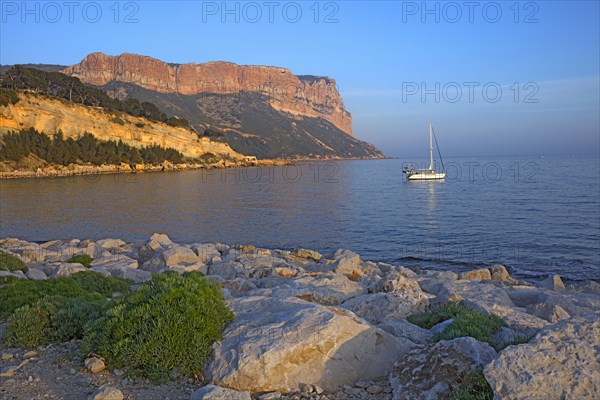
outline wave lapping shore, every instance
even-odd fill
[[[123,371],[114,369],[94,373],[80,366],[69,373],[41,371],[45,357],[59,357],[61,346],[38,347],[32,363],[21,349],[2,349],[1,393],[11,398],[25,392],[31,399],[51,388],[63,398],[81,398],[83,394],[97,397],[110,390],[127,399],[163,399],[168,387],[170,398],[213,399],[413,399],[428,398],[451,399],[471,376],[480,374],[494,399],[589,399],[600,398],[600,284],[590,281],[565,285],[556,274],[534,284],[514,279],[502,264],[466,272],[416,270],[380,262],[363,261],[358,254],[343,248],[328,256],[302,247],[292,251],[260,248],[250,245],[231,246],[221,243],[175,243],[165,234],[154,234],[146,243],[128,243],[120,239],[86,240],[59,240],[37,243],[16,239],[0,239],[0,250],[20,258],[27,266],[27,271],[0,271],[0,277],[39,280],[53,279],[89,270],[141,283],[166,270],[181,272],[198,271],[219,284],[235,318],[215,347],[202,380],[149,387],[147,382],[121,378]],[[477,325],[477,321],[492,321],[499,326],[488,336],[478,334],[487,327]],[[454,315],[436,321],[431,317],[440,310],[456,310]],[[91,259],[89,268],[67,260],[84,255]],[[62,348],[73,350],[74,341]]]

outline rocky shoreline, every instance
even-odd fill
[[[200,242],[184,244],[173,243],[165,234],[154,234],[146,243],[128,243],[120,239],[53,241],[40,244],[16,239],[0,239],[0,250],[20,258],[28,267],[27,271],[0,271],[0,277],[10,276],[21,279],[45,280],[91,270],[101,274],[130,279],[139,284],[164,271],[199,271],[219,284],[236,317],[213,352],[201,380],[176,379],[167,385],[153,385],[142,379],[125,379],[122,371],[111,367],[95,372],[76,355],[78,342],[36,348],[33,353],[26,349],[10,349],[1,344],[0,398],[125,399],[451,399],[473,374],[483,374],[495,399],[600,399],[600,284],[590,281],[565,285],[558,275],[533,284],[514,279],[502,264],[458,274],[451,271],[412,270],[398,265],[361,260],[359,255],[344,248],[326,256],[310,249],[283,250]],[[453,335],[459,315],[425,328],[410,318],[415,315],[425,315],[452,303],[483,317],[497,318],[500,328],[487,340],[478,340],[470,335]],[[79,254],[93,258],[90,268],[66,261]],[[482,326],[470,326],[475,333]]]
[[[4,168],[0,170],[0,179],[39,178],[66,177],[70,176],[89,175],[154,172],[176,171],[206,169],[245,167],[267,166],[290,165],[290,161],[280,160],[265,160],[237,161],[220,160],[219,162],[211,164],[188,163],[176,164],[165,161],[164,163],[156,165],[146,164],[136,164],[132,165],[124,163],[118,165],[114,164],[94,166],[95,165],[80,165],[72,164],[68,166],[51,165],[33,169],[28,168],[22,169]]]

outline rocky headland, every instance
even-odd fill
[[[173,64],[142,55],[126,53],[114,56],[101,53],[92,53],[85,57],[80,63],[64,68],[60,72],[101,89],[112,97],[124,100],[133,98],[153,103],[166,112],[187,119],[197,133],[214,130],[221,132],[224,141],[239,153],[255,156],[260,159],[333,157],[342,158],[382,158],[383,154],[372,145],[355,138],[352,128],[352,118],[345,106],[335,80],[327,76],[295,75],[290,69],[273,66],[242,65],[221,61],[202,63]]]
[[[192,95],[200,93],[235,94],[246,91],[266,94],[269,98],[271,106],[277,110],[309,117],[322,117],[347,134],[352,135],[352,120],[337,89],[335,80],[329,77],[307,76],[296,76],[289,69],[271,66],[249,66],[220,61],[204,63],[172,64],[146,56],[126,53],[116,56],[107,55],[102,53],[92,53],[85,57],[80,63],[63,69],[62,73],[79,78],[83,82],[98,86],[102,86],[114,81],[129,83],[160,93],[175,93],[185,95]]]
[[[17,239],[0,239],[0,250],[25,262],[27,271],[0,271],[0,278],[46,280],[87,271],[133,280],[137,286],[163,271],[198,271],[218,283],[235,317],[214,349],[200,379],[175,379],[168,384],[154,385],[143,379],[124,378],[124,372],[89,356],[83,363],[77,340],[61,345],[42,346],[32,350],[1,347],[0,397],[4,398],[119,399],[442,399],[471,398],[518,399],[600,399],[600,285],[593,281],[564,284],[558,275],[534,283],[514,279],[502,264],[467,272],[412,270],[398,265],[362,260],[360,255],[344,248],[326,256],[309,249],[282,250],[218,243],[175,243],[165,234],[154,234],[146,243],[128,243],[120,239],[86,240],[55,240],[39,244]],[[474,378],[482,388],[481,397],[457,397]],[[85,255],[92,260],[89,266],[67,261]]]

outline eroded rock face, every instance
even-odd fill
[[[500,353],[498,357],[484,369],[484,373],[495,394],[495,399],[531,400],[536,399],[556,400],[563,399],[600,399],[600,321],[595,315],[584,318],[575,318],[559,322],[542,330],[527,344],[509,347]]]
[[[345,109],[343,101],[337,90],[335,80],[325,77],[300,77],[293,74],[289,69],[265,66],[242,66],[227,62],[214,62],[195,64],[170,65],[164,62],[150,57],[126,53],[118,56],[111,56],[100,53],[91,53],[78,64],[66,68],[62,72],[68,75],[77,77],[86,83],[102,86],[114,80],[138,85],[145,88],[163,93],[178,93],[186,95],[201,93],[230,94],[245,91],[268,94],[273,108],[293,114],[314,117],[322,117],[347,134],[352,135],[352,117]]]
[[[350,280],[344,275],[329,273],[325,273],[319,276],[302,276],[295,278],[271,277],[259,280],[256,285],[262,289],[269,289],[263,292],[264,295],[271,295],[283,298],[288,297],[297,297],[307,301],[324,305],[338,305],[351,298],[362,295],[365,291],[359,284]]]
[[[371,379],[386,375],[395,360],[415,345],[406,339],[396,338],[386,332],[368,325],[346,310],[334,307],[327,307],[292,298],[285,299],[259,296],[234,299],[229,303],[236,315],[236,320],[227,328],[223,340],[215,347],[214,358],[207,370],[212,382],[220,386],[252,391],[287,391],[300,388],[300,384],[313,384],[332,391],[345,384],[351,384],[360,379]]]
[[[420,290],[389,293],[380,293],[368,294],[353,298],[343,303],[342,307],[346,308],[354,312],[358,316],[368,321],[373,324],[379,324],[385,321],[397,321],[411,314],[422,311],[429,305],[429,300],[432,296],[420,291]]]
[[[470,337],[463,337],[452,340],[444,340],[437,343],[419,346],[409,352],[396,363],[390,376],[390,380],[394,393],[393,400],[417,400],[450,399],[452,389],[458,386],[464,377],[471,372],[485,365],[494,359],[496,353],[492,347],[485,343],[480,342]]]
[[[236,160],[244,159],[242,155],[232,150],[228,144],[211,140],[205,137],[199,139],[198,135],[183,127],[175,127],[160,123],[150,123],[147,119],[123,114],[119,117],[125,124],[116,123],[113,114],[96,107],[91,107],[27,93],[19,93],[20,101],[14,105],[10,104],[0,110],[0,133],[31,128],[49,135],[53,135],[59,132],[63,133],[65,139],[69,138],[76,139],[84,132],[88,132],[100,140],[121,140],[126,144],[138,148],[155,144],[172,148],[180,152],[185,156],[195,158],[207,152],[228,156]]]

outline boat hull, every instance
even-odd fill
[[[445,173],[425,172],[417,172],[407,176],[407,179],[411,181],[418,180],[441,180],[445,179]]]

